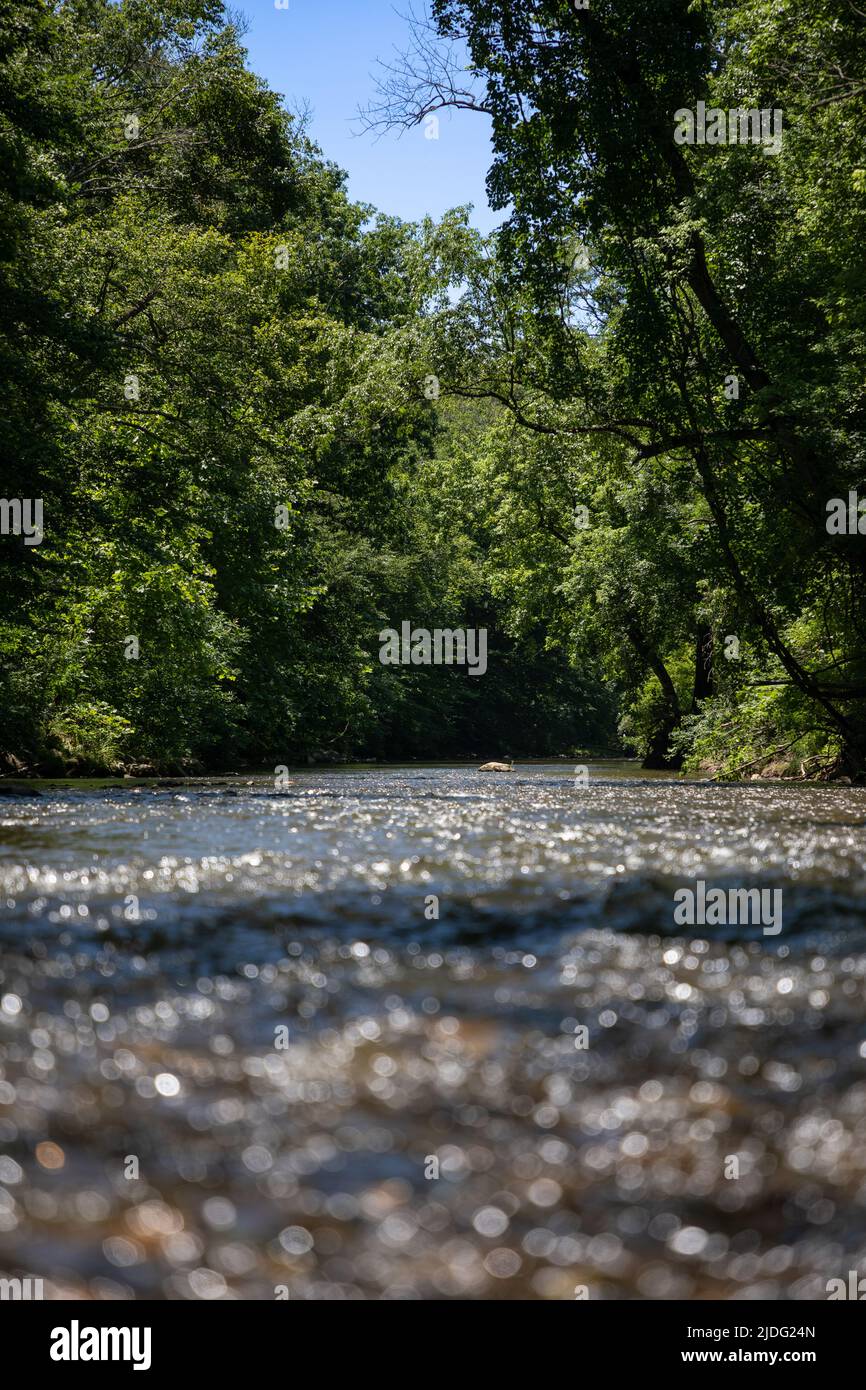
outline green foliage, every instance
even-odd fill
[[[809,729],[813,756],[866,775],[866,536],[827,534],[827,503],[863,486],[866,451],[862,145],[866,58],[862,18],[848,0],[747,0],[734,4],[608,0],[577,10],[550,0],[524,8],[501,0],[433,0],[441,36],[463,35],[470,48],[476,103],[492,114],[494,154],[489,189],[508,217],[492,255],[466,247],[462,303],[441,318],[442,348],[457,390],[493,396],[511,411],[516,433],[501,449],[525,556],[516,570],[526,606],[542,591],[562,602],[559,631],[593,650],[623,692],[623,730],[651,760],[732,765],[768,737],[767,758]],[[677,110],[711,107],[781,111],[784,131],[777,154],[742,142],[683,145],[674,139]],[[405,116],[449,102],[423,75],[406,99]],[[732,633],[755,660],[727,668],[719,653]],[[576,535],[570,522],[575,501],[590,509],[591,528]],[[755,695],[754,680],[778,680],[770,711]]]
[[[0,12],[0,69],[9,97],[0,115],[0,292],[4,309],[0,357],[9,402],[2,448],[4,495],[43,499],[46,538],[36,547],[11,534],[0,539],[4,616],[0,625],[0,746],[32,767],[107,770],[138,763],[176,769],[353,756],[435,756],[508,746],[526,752],[574,743],[583,721],[580,700],[600,698],[591,680],[574,678],[565,662],[538,662],[538,630],[520,642],[500,633],[499,659],[479,689],[463,672],[386,669],[378,662],[379,630],[406,619],[426,626],[506,623],[484,547],[475,544],[458,509],[443,524],[442,497],[434,494],[441,423],[422,387],[430,365],[429,312],[443,305],[464,245],[477,243],[460,212],[417,230],[348,201],[341,172],[326,162],[275,96],[248,70],[237,32],[216,0],[70,0],[60,8],[27,0]]]
[[[827,501],[865,487],[864,31],[847,0],[737,2],[605,0],[579,11],[557,0],[432,0],[441,35],[464,34],[493,135],[492,200],[507,213],[502,232],[485,243],[461,208],[414,228],[348,200],[344,178],[248,67],[238,33],[216,0],[24,0],[0,7],[0,360],[6,409],[0,449],[4,496],[43,499],[44,541],[0,536],[0,750],[31,767],[225,767],[318,758],[550,754],[616,746],[617,735],[653,766],[711,767],[731,776],[756,764],[866,774],[866,536],[827,533]],[[488,629],[489,671],[381,665],[379,632],[400,625]],[[684,146],[674,140],[674,111],[708,105],[781,109],[785,128],[778,154],[740,143]],[[420,77],[406,97],[405,120],[448,102],[447,88]]]
[[[70,760],[76,771],[97,773],[116,771],[121,765],[121,756],[133,726],[103,701],[68,703],[47,719],[45,733],[49,746],[54,746],[65,760]]]

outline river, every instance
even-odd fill
[[[454,766],[297,770],[285,787],[264,776],[120,784],[35,784],[39,794],[0,797],[0,1272],[43,1278],[47,1297],[194,1299],[817,1299],[866,1259],[866,789],[785,783],[713,784],[645,774],[622,762],[591,764],[585,785],[567,763],[526,765],[502,776]],[[771,936],[758,924],[677,927],[673,894],[697,883],[782,892],[782,930]]]

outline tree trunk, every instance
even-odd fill
[[[670,737],[681,721],[682,714],[678,696],[674,683],[662,659],[645,638],[640,628],[635,614],[630,614],[627,620],[626,630],[633,645],[641,659],[657,678],[661,687],[667,709],[666,718],[651,737],[650,744],[642,765],[646,769],[678,768],[682,766],[682,755],[669,752]]]
[[[712,630],[705,626],[697,630],[695,644],[695,669],[692,708],[693,714],[697,711],[701,702],[714,693],[713,660],[714,643]]]

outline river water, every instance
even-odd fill
[[[784,783],[722,786],[637,774],[629,763],[593,764],[585,786],[566,764],[533,765],[491,776],[461,766],[297,771],[286,786],[248,777],[137,785],[39,784],[39,794],[0,798],[0,1273],[44,1278],[46,1297],[210,1299],[825,1298],[827,1281],[866,1268],[866,789]],[[760,923],[682,927],[673,921],[674,892],[697,884],[782,890],[782,931],[768,936]]]

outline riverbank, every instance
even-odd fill
[[[452,766],[478,767],[486,758],[487,754],[475,754],[460,758],[401,759],[392,761],[366,756],[351,757],[332,754],[289,764],[276,762],[272,765],[238,763],[226,766],[209,766],[194,760],[177,763],[104,763],[76,758],[59,758],[28,762],[14,754],[0,753],[0,783],[36,781],[57,782],[76,780],[103,781],[120,778],[124,780],[182,780],[192,778],[238,776],[264,777],[274,775],[278,767],[285,766],[289,772],[363,766],[437,767]],[[543,766],[551,763],[564,764],[592,761],[609,763],[634,764],[637,760],[620,750],[584,748],[550,757],[515,755],[521,766]]]

